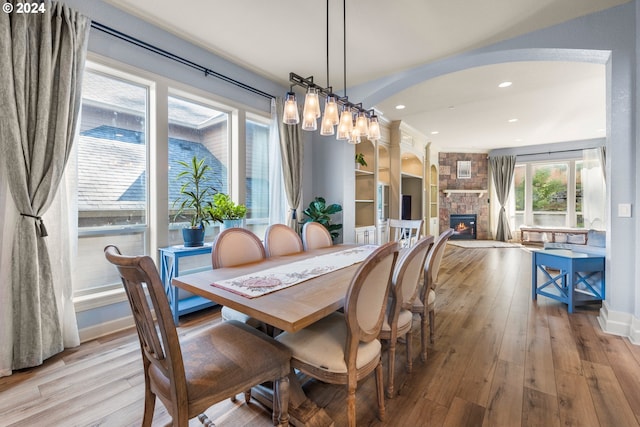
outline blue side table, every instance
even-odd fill
[[[159,249],[160,255],[160,274],[176,326],[179,324],[179,316],[185,314],[193,312],[208,307],[213,306],[215,303],[205,298],[196,295],[180,300],[178,297],[178,288],[172,285],[172,279],[180,274],[179,267],[179,262],[180,258],[211,253],[212,247],[211,243],[206,244],[200,247],[185,247],[181,245],[167,247]]]
[[[577,302],[596,301],[605,300],[605,257],[601,256],[561,249],[547,249],[532,251],[532,299],[536,299],[539,294],[568,304],[568,313],[572,313]],[[538,283],[538,273],[542,273],[544,283]]]

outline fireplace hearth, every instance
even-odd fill
[[[476,214],[450,214],[450,226],[454,231],[454,232],[450,239],[459,240],[472,240],[477,238],[476,228],[477,216]]]

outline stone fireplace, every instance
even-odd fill
[[[451,226],[450,215],[476,215],[474,239],[489,239],[489,183],[488,174],[490,170],[486,153],[448,153],[440,152],[439,157],[439,215],[440,233]],[[458,162],[470,162],[470,169],[465,171],[468,178],[458,177]],[[456,190],[445,194],[444,190]],[[467,235],[462,238],[471,238]]]

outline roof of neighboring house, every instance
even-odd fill
[[[107,126],[101,126],[82,133],[78,139],[78,211],[131,210],[139,210],[146,208],[146,179],[145,175],[146,151],[145,141],[141,132]],[[218,191],[227,192],[227,185],[221,181],[227,176],[227,168],[201,144],[169,137],[169,157],[171,165],[168,170],[169,178],[169,202],[172,203],[179,195],[181,182],[177,177],[181,170],[178,161],[190,162],[193,156],[206,159],[206,163],[211,167],[214,180],[212,184]]]

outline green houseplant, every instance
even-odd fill
[[[315,197],[313,201],[309,205],[303,212],[309,219],[304,222],[317,222],[323,225],[330,233],[334,241],[338,237],[339,232],[342,228],[343,224],[331,224],[331,215],[335,214],[342,211],[342,206],[338,204],[333,204],[327,205],[325,199],[321,197]]]
[[[358,167],[359,168],[361,166],[365,167],[368,166],[363,153],[356,153],[355,155],[355,159],[356,167]]]
[[[213,201],[210,207],[208,208],[210,217],[215,221],[221,222],[223,224],[222,229],[233,227],[239,227],[243,226],[243,221],[247,213],[247,209],[245,205],[235,203],[228,194],[218,193],[213,196]]]
[[[218,192],[211,184],[212,179],[210,166],[205,163],[205,159],[199,159],[195,155],[190,162],[181,161],[177,162],[182,168],[176,179],[181,183],[180,192],[180,196],[173,202],[173,206],[177,208],[174,218],[177,222],[179,220],[188,221],[190,225],[182,230],[185,247],[191,247],[202,246],[204,242],[204,238],[205,228],[213,219],[210,214],[211,200]]]

